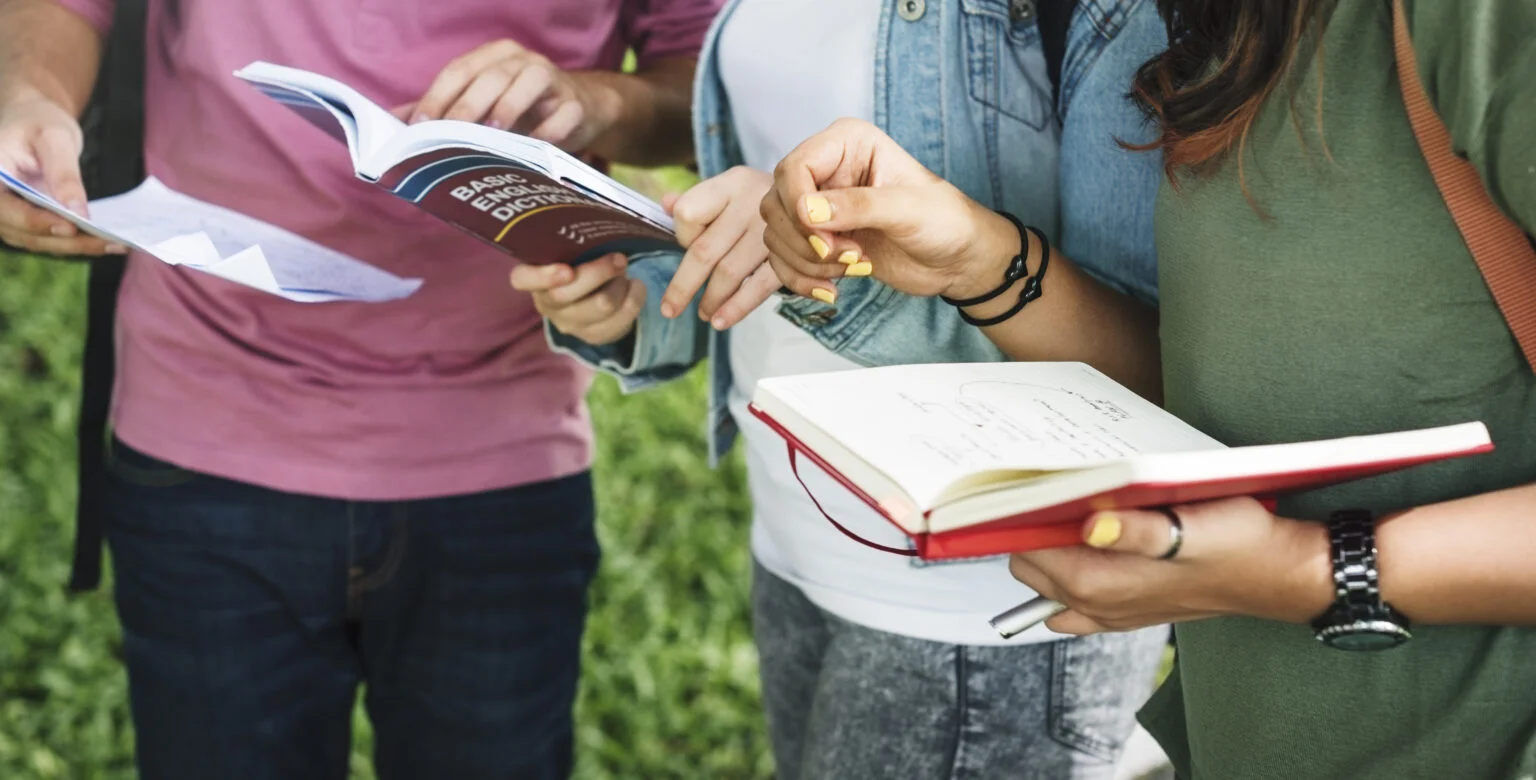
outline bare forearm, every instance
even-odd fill
[[[1410,510],[1382,519],[1377,532],[1379,570],[1383,598],[1419,624],[1536,625],[1536,483]]]
[[[1002,323],[984,329],[984,333],[1010,358],[1021,361],[1076,361],[1088,363],[1148,399],[1161,404],[1162,390],[1157,311],[1098,282],[1058,252],[1054,251],[1042,281],[1042,296]],[[989,213],[981,217],[982,232],[973,251],[980,257],[994,259],[988,270],[977,272],[964,299],[1000,285],[1010,258],[1020,249],[1017,231],[1007,220]],[[967,310],[970,315],[982,320],[1004,313],[1018,301],[1018,292],[1010,291],[993,300]],[[1031,259],[1030,272],[1038,272],[1038,262]],[[1038,257],[1038,246],[1030,257]]]
[[[1415,508],[1383,517],[1376,528],[1377,563],[1383,598],[1416,624],[1512,625],[1536,626],[1536,500],[1535,484]],[[1275,545],[1275,586],[1249,595],[1259,600],[1231,611],[1305,623],[1323,612],[1334,599],[1328,533],[1324,523],[1289,520],[1284,544]]]
[[[78,116],[88,100],[94,85],[102,48],[101,36],[80,16],[50,0],[0,0],[0,105],[18,96],[40,94]]]
[[[588,150],[610,161],[639,166],[654,166],[685,163],[692,160],[691,97],[695,60],[691,58],[673,58],[661,60],[634,74],[591,71],[579,74],[604,90],[612,120],[609,129],[595,140]]]

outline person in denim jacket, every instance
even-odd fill
[[[1004,360],[1003,353],[941,301],[906,296],[865,277],[880,257],[816,247],[847,264],[847,278],[803,298],[772,301],[781,284],[767,263],[759,207],[776,163],[800,142],[842,116],[871,120],[964,194],[1037,225],[1102,283],[1151,303],[1156,296],[1151,221],[1160,163],[1155,155],[1128,153],[1117,141],[1147,141],[1150,129],[1125,94],[1135,67],[1166,46],[1153,0],[1095,0],[1075,4],[1054,104],[1036,14],[1064,6],[1018,0],[844,0],[736,0],[717,18],[699,60],[694,132],[704,182],[669,203],[686,253],[607,258],[582,267],[517,268],[512,284],[536,295],[552,346],[618,376],[627,390],[640,390],[680,376],[708,356],[711,365],[710,456],[715,460],[741,435],[754,502],[754,617],[771,741],[781,778],[1109,777],[1138,706],[1149,692],[1166,630],[1069,640],[1042,628],[1006,642],[989,629],[986,618],[1032,595],[1012,580],[1002,558],[933,565],[864,547],[840,535],[813,505],[807,489],[833,517],[865,538],[894,548],[908,543],[896,530],[811,465],[792,475],[781,441],[745,411],[754,381],[767,376],[889,364]]]

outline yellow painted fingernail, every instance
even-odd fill
[[[830,255],[830,248],[826,242],[818,236],[813,235],[808,237],[808,241],[810,245],[819,257],[824,260]]]
[[[853,250],[846,250],[838,256],[838,261],[845,265],[853,265],[861,261],[860,252]]]
[[[1097,548],[1107,548],[1113,545],[1120,539],[1123,528],[1122,521],[1115,514],[1103,513],[1096,519],[1087,537],[1086,542],[1089,546]]]
[[[837,295],[835,290],[823,288],[816,288],[811,291],[812,297],[819,301],[829,305],[835,303]]]
[[[821,224],[827,222],[831,219],[831,209],[829,201],[824,196],[814,195],[806,196],[806,209],[808,218],[811,224]]]
[[[845,276],[850,277],[865,277],[871,275],[873,270],[872,262],[864,261],[849,265],[845,270]]]

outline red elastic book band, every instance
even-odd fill
[[[790,465],[795,478],[810,499],[826,520],[847,537],[861,544],[874,549],[893,554],[911,557],[915,557],[919,554],[914,550],[897,548],[872,542],[854,533],[830,516],[809,489],[798,472],[797,448],[793,444],[789,444],[787,448]]]

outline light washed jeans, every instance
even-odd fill
[[[821,610],[791,584],[755,564],[753,590],[754,630],[761,659],[763,696],[778,780],[1110,780],[1122,746],[1134,727],[1134,714],[1150,693],[1167,634],[1164,629],[1015,646],[963,646],[916,639],[863,627]]]

